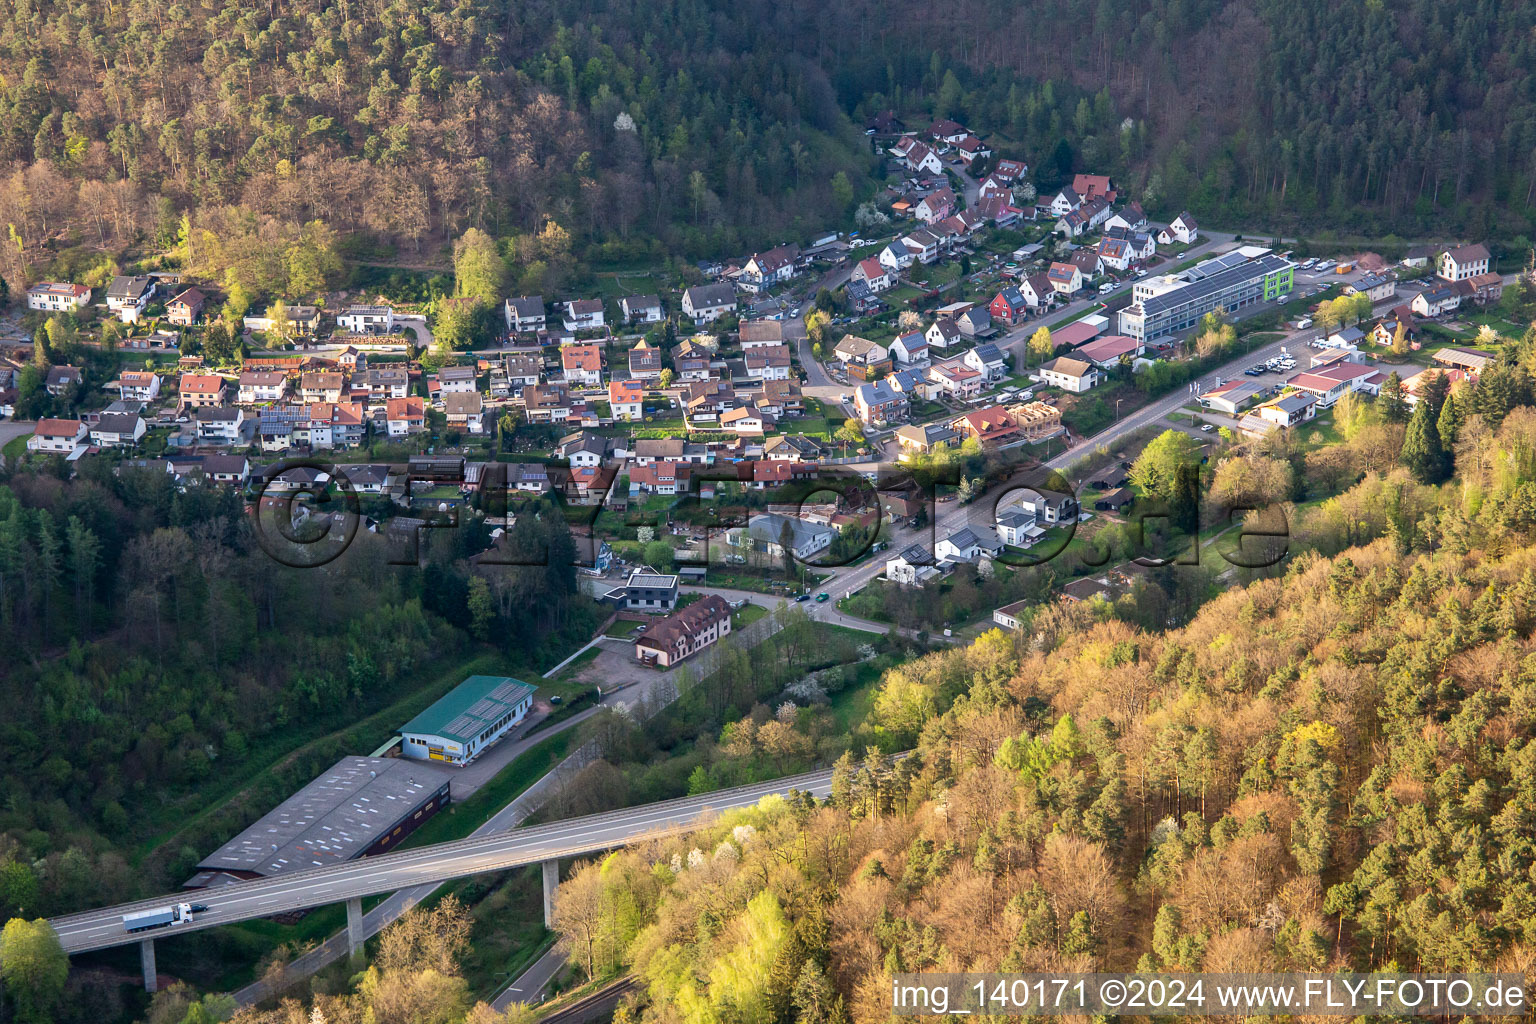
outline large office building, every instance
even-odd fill
[[[1294,283],[1294,264],[1264,248],[1245,247],[1200,263],[1176,275],[1167,275],[1134,284],[1132,304],[1120,312],[1120,333],[1146,343],[1193,328],[1205,314],[1219,308],[1230,312],[1258,302],[1279,300],[1291,291]]]
[[[450,801],[449,772],[402,759],[347,756],[199,863],[196,873],[184,885],[189,888],[203,888],[337,864],[371,854],[387,852]]]
[[[405,757],[457,765],[467,764],[523,719],[531,707],[535,688],[511,677],[477,675],[470,677],[401,728]]]

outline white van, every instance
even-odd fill
[[[1099,286],[1098,290],[1099,294],[1107,294],[1113,291],[1116,286],[1114,283],[1106,283]]]
[[[1296,323],[1296,328],[1299,330],[1304,330],[1310,328],[1313,324],[1313,319],[1309,317],[1301,317]]]

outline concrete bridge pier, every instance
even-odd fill
[[[145,938],[140,941],[141,960],[144,986],[146,992],[153,993],[157,991],[157,969],[154,942],[153,938]]]
[[[542,873],[544,921],[546,928],[553,929],[554,896],[559,884],[559,868],[557,860],[550,860],[541,863]]]
[[[361,957],[366,939],[363,928],[363,918],[361,898],[355,897],[347,900],[346,904],[347,918],[347,933],[349,954],[354,960]]]

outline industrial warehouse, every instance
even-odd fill
[[[337,864],[370,854],[385,852],[393,847],[449,802],[449,774],[426,765],[400,759],[349,756],[343,759],[199,863],[197,872],[183,885],[187,888],[203,888]]]
[[[408,758],[462,765],[467,764],[523,719],[531,707],[535,688],[512,677],[478,675],[470,677],[401,728],[403,754]]]
[[[1192,328],[1206,314],[1220,307],[1228,312],[1259,302],[1282,299],[1294,286],[1294,264],[1264,248],[1246,246],[1225,255],[1206,260],[1180,274],[1167,275],[1134,284],[1132,304],[1119,313],[1121,334],[1146,342]]]

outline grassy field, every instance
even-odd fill
[[[16,437],[7,442],[0,451],[8,459],[16,458],[26,455],[28,436],[24,434]]]
[[[740,629],[764,618],[769,614],[768,609],[756,603],[748,603],[734,613],[733,622],[733,629]]]

